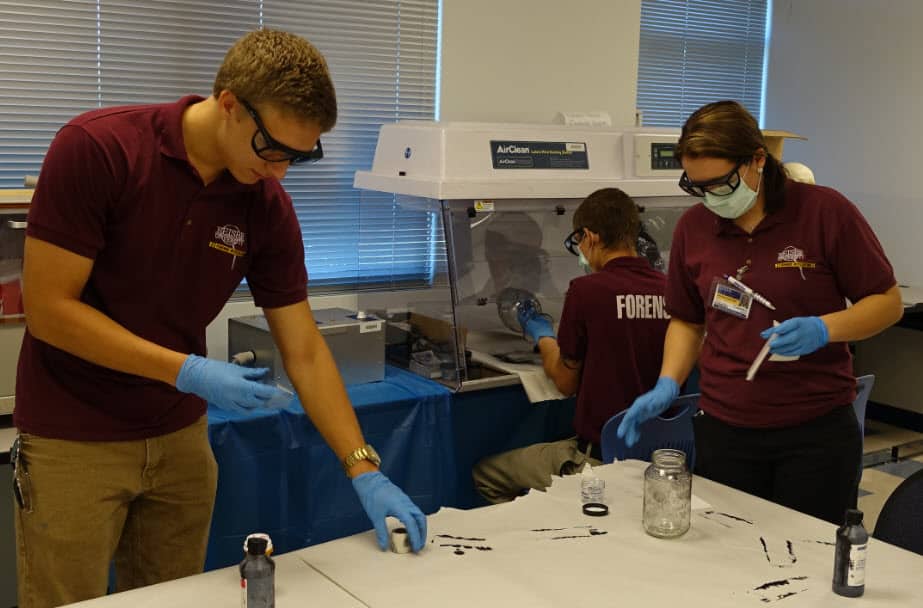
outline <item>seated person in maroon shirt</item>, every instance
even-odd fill
[[[674,231],[665,301],[671,317],[665,343],[663,365],[655,388],[634,401],[618,430],[630,445],[637,441],[639,424],[666,409],[698,359],[701,415],[694,417],[697,474],[831,522],[840,523],[847,508],[854,507],[863,443],[852,406],[857,387],[847,343],[872,336],[896,322],[902,315],[902,304],[893,271],[878,240],[856,206],[833,189],[789,180],[778,160],[769,153],[756,120],[737,102],[723,101],[705,105],[690,116],[683,128],[678,151],[684,170],[679,186],[704,201],[685,212]],[[758,368],[754,362],[768,339],[771,354]]]
[[[259,381],[268,372],[206,358],[206,329],[244,279],[265,316],[304,409],[342,463],[385,549],[387,539],[386,515],[397,516],[407,528],[415,552],[424,546],[426,521],[421,511],[378,470],[379,459],[366,443],[333,360],[308,305],[302,236],[292,201],[280,184],[290,165],[321,158],[320,135],[333,128],[337,114],[335,91],[323,56],[307,40],[284,32],[261,30],[245,35],[228,51],[208,98],[188,96],[175,103],[98,109],[75,118],[58,132],[46,155],[28,218],[23,279],[27,328],[19,360],[14,421],[20,432],[16,447],[16,514],[19,606],[57,606],[106,594],[110,563],[114,558],[118,591],[202,572],[218,474],[207,435],[206,403],[244,413],[272,407],[279,389]]]
[[[576,437],[556,442],[541,443],[485,458],[476,465],[473,472],[475,487],[489,501],[494,503],[512,500],[527,488],[544,489],[551,485],[551,476],[576,473],[587,462],[600,465],[599,441],[602,427],[611,416],[626,408],[632,400],[655,383],[661,363],[661,346],[668,322],[663,301],[665,276],[653,268],[647,258],[638,256],[636,245],[640,229],[639,213],[636,204],[622,190],[607,188],[595,192],[586,198],[574,213],[573,232],[564,243],[568,250],[578,256],[579,266],[588,274],[570,281],[556,340],[550,320],[530,309],[520,310],[519,318],[525,332],[538,346],[546,373],[564,395],[577,394],[575,421]]]

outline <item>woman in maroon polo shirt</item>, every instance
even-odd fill
[[[778,160],[769,154],[756,120],[738,102],[722,101],[703,106],[689,117],[683,128],[677,152],[685,169],[679,186],[705,201],[687,211],[677,225],[673,239],[666,297],[670,319],[662,368],[655,388],[634,401],[618,432],[630,443],[637,441],[639,424],[667,409],[696,361],[699,365],[702,414],[694,418],[697,474],[831,522],[841,522],[845,509],[855,504],[863,443],[851,404],[856,392],[848,342],[873,336],[898,320],[902,314],[901,298],[891,266],[871,228],[854,205],[834,189],[789,181]],[[769,356],[759,365],[760,351],[769,339]]]

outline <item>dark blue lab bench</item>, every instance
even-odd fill
[[[285,410],[243,416],[209,407],[209,436],[219,468],[219,480],[206,561],[206,571],[240,562],[243,554],[242,543],[248,533],[267,532],[278,554],[370,529],[371,525],[340,463],[296,401]],[[384,381],[346,387],[367,441],[376,447],[383,459],[382,472],[403,489],[428,514],[455,502],[456,469],[452,437],[451,392],[442,385],[387,365]]]
[[[573,435],[574,399],[530,403],[520,385],[456,393],[439,384],[388,364],[384,381],[346,387],[365,437],[379,451],[383,460],[382,471],[408,494],[427,515],[442,507],[471,508],[486,504],[474,490],[470,468],[484,456],[541,441],[549,441]],[[240,562],[244,537],[251,532],[268,532],[278,554],[367,530],[372,526],[339,462],[296,401],[286,409],[243,416],[209,407],[209,436],[219,468],[218,489],[207,554],[206,571]]]

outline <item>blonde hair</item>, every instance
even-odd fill
[[[337,108],[335,91],[324,56],[307,40],[291,33],[268,29],[263,29],[250,32],[238,40],[228,51],[214,81],[213,92],[216,98],[224,89],[253,105],[267,103],[275,105],[282,111],[301,119],[315,121],[324,133],[332,129],[337,120]]]

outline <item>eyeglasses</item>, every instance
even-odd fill
[[[739,186],[741,179],[739,172],[740,167],[747,161],[745,160],[739,162],[730,172],[723,176],[713,179],[700,182],[692,182],[684,170],[678,184],[680,188],[689,194],[698,197],[704,197],[707,192],[718,196],[726,196],[734,192]]]
[[[576,256],[580,254],[578,247],[579,244],[585,236],[584,227],[580,227],[567,236],[564,242],[565,248],[572,254]]]
[[[240,99],[241,103],[255,122],[257,129],[251,140],[251,145],[257,156],[270,162],[288,162],[293,165],[307,163],[313,163],[323,158],[323,150],[319,138],[314,149],[310,151],[302,151],[291,148],[282,144],[271,137],[255,109],[245,100]]]

